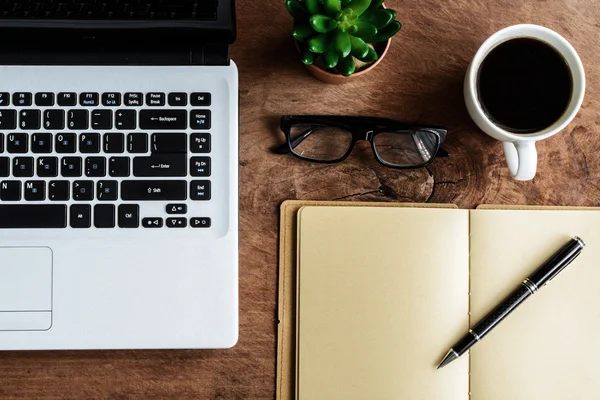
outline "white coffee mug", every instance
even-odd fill
[[[476,54],[467,72],[464,84],[464,95],[467,108],[472,119],[481,130],[490,136],[502,142],[503,147],[510,173],[517,180],[531,180],[535,177],[537,166],[537,154],[535,142],[546,139],[560,132],[575,118],[583,102],[586,84],[583,65],[577,53],[571,44],[559,34],[547,28],[535,25],[523,24],[506,28],[492,35],[480,48]],[[570,69],[573,81],[573,88],[571,100],[563,115],[551,126],[538,132],[523,134],[512,133],[494,124],[485,113],[478,99],[478,73],[481,65],[489,53],[498,45],[509,40],[517,38],[530,38],[542,41],[556,49],[566,61]]]

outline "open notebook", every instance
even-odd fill
[[[297,237],[296,398],[300,400],[407,399],[441,400],[600,399],[600,211],[534,211],[328,207],[303,207],[298,213]],[[462,358],[440,370],[435,369],[447,351],[462,335],[562,245],[576,234],[588,244],[581,256],[554,280],[529,299]]]

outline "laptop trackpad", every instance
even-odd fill
[[[53,261],[51,248],[46,247],[0,247],[0,331],[14,331],[49,330],[52,324],[52,271]]]

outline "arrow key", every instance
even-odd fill
[[[209,218],[199,218],[195,217],[197,218],[191,218],[190,221],[190,226],[193,228],[210,228],[211,224],[211,219]]]
[[[163,225],[163,219],[161,218],[155,217],[157,218],[144,218],[142,221],[142,226],[145,228],[161,228]]]
[[[187,212],[187,205],[185,204],[169,204],[166,206],[166,210],[167,214],[186,214]]]
[[[172,228],[183,228],[187,226],[187,219],[185,218],[168,218],[167,221],[167,227]]]

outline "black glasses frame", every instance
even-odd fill
[[[439,126],[406,123],[384,118],[348,116],[298,116],[286,115],[281,118],[280,128],[286,137],[286,142],[274,150],[277,154],[283,154],[292,153],[295,157],[308,161],[326,164],[332,164],[341,162],[348,158],[357,142],[363,140],[369,141],[374,154],[378,162],[387,167],[399,169],[414,169],[426,167],[432,163],[436,157],[448,157],[449,155],[441,146],[447,135],[447,128]],[[396,165],[387,162],[380,157],[375,145],[374,138],[381,133],[395,133],[404,134],[408,131],[423,131],[435,135],[436,139],[434,156],[427,162],[416,165]],[[321,125],[325,127],[337,127],[352,133],[352,141],[347,151],[339,158],[332,160],[320,160],[301,156],[293,151],[312,132],[308,131],[294,139],[291,138],[291,128],[300,124],[306,124]]]

